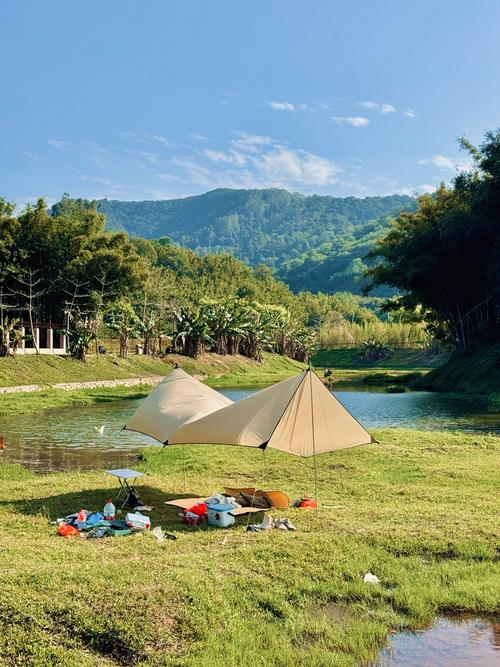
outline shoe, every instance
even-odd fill
[[[268,530],[274,527],[274,521],[272,516],[268,514],[265,514],[263,519],[261,523],[256,525],[256,527],[260,530]]]
[[[260,532],[260,529],[255,525],[248,525],[246,529],[246,532]]]
[[[285,518],[281,520],[286,529],[290,531],[296,531],[296,527],[294,525],[288,518]]]
[[[281,530],[288,530],[286,525],[285,524],[284,519],[278,519],[274,521],[274,527]]]

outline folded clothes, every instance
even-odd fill
[[[230,505],[236,508],[241,507],[234,497],[219,493],[212,496],[204,500],[206,505],[215,505],[219,504],[226,505]]]

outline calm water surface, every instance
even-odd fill
[[[74,468],[91,469],[106,467],[118,467],[133,461],[140,447],[151,445],[154,441],[142,435],[120,430],[140,403],[137,399],[84,406],[54,409],[31,415],[0,417],[0,433],[5,437],[6,449],[2,456],[4,460],[21,463],[37,470],[53,470]],[[500,414],[483,414],[473,404],[428,392],[409,392],[398,394],[386,394],[383,388],[360,386],[349,383],[335,385],[334,394],[366,428],[395,427],[415,429],[449,429],[473,432],[494,432],[500,434]],[[219,391],[235,401],[250,395],[262,387],[223,389]],[[97,431],[103,424],[105,429],[102,435]]]
[[[382,651],[379,662],[376,663],[376,667],[498,667],[500,663],[500,626],[499,619],[460,619],[456,620],[441,618],[429,629],[416,633],[404,632],[394,635],[387,648]]]

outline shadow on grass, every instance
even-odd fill
[[[101,511],[107,499],[112,498],[117,510],[117,515],[123,518],[127,512],[133,511],[127,506],[121,507],[124,497],[116,499],[117,490],[113,487],[101,487],[101,488],[77,491],[59,494],[28,500],[13,501],[8,503],[15,512],[29,516],[46,516],[52,521],[78,511],[83,508],[92,511]],[[147,513],[151,518],[152,525],[160,524],[167,529],[189,533],[208,528],[205,523],[200,527],[184,525],[178,514],[183,510],[174,506],[165,505],[166,501],[184,498],[203,498],[207,493],[187,493],[169,494],[150,486],[138,486],[137,491],[144,503],[153,507],[152,511]],[[238,518],[246,520],[246,515]]]
[[[15,512],[30,516],[37,515],[41,513],[49,515],[53,519],[76,512],[83,508],[92,511],[101,511],[107,499],[112,498],[116,508],[124,513],[132,510],[127,506],[121,507],[125,497],[116,498],[117,492],[116,487],[102,487],[92,489],[70,492],[29,500],[12,501],[8,503]],[[203,497],[203,494],[190,493],[178,494],[168,494],[150,486],[137,486],[137,492],[145,504],[153,506],[152,515],[167,516],[171,512],[178,513],[178,508],[165,505],[165,501],[182,498]]]

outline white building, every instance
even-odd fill
[[[21,336],[15,354],[36,354],[37,350],[41,354],[64,355],[67,353],[67,344],[66,335],[60,331],[64,329],[64,325],[56,323],[43,323],[35,322],[33,328],[33,335],[31,335],[30,325],[26,322],[22,322],[15,328],[20,332]],[[11,349],[11,354],[15,351]]]

